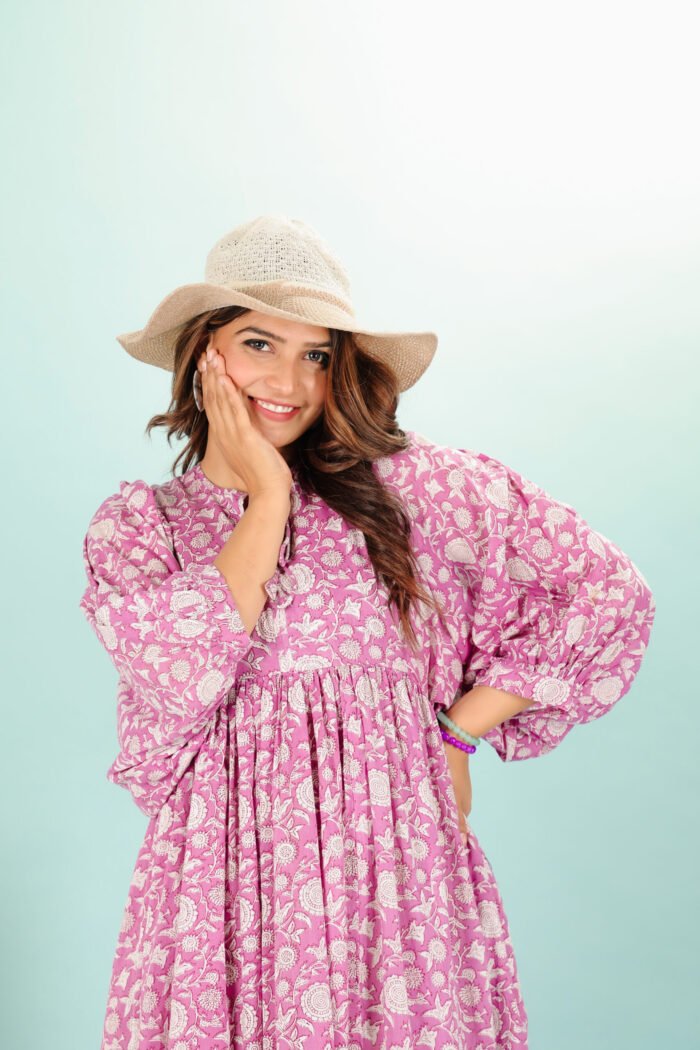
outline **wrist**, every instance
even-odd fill
[[[479,720],[473,716],[473,712],[466,700],[469,694],[465,694],[449,707],[444,708],[444,713],[461,731],[478,740],[484,730]],[[449,726],[444,725],[443,728],[450,732]]]
[[[447,739],[446,737],[442,737],[444,744],[451,749],[452,752],[462,756],[467,762],[473,752],[471,752],[460,746],[452,740]]]
[[[480,739],[471,735],[468,731],[464,730],[452,720],[444,710],[437,710],[437,718],[440,723],[440,730],[441,736],[445,743],[449,743],[456,749],[468,754],[475,752],[480,743]]]
[[[287,509],[287,513],[291,505],[291,492],[280,487],[271,487],[249,493],[248,504],[248,508],[252,505],[273,509]]]

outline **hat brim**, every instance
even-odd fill
[[[431,363],[437,348],[437,335],[432,332],[397,332],[373,331],[362,327],[330,297],[326,300],[305,289],[288,286],[290,292],[284,298],[294,306],[291,310],[275,307],[246,292],[204,282],[179,286],[160,302],[142,329],[118,335],[116,340],[135,359],[172,372],[174,367],[174,345],[183,325],[200,313],[230,306],[241,306],[275,317],[352,332],[360,348],[389,365],[398,377],[400,391],[406,390],[416,382]]]

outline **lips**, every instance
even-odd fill
[[[249,396],[251,400],[260,403],[260,401],[264,401],[268,404],[275,405],[281,408],[283,408],[291,410],[300,406],[291,405],[284,403],[277,402],[271,399],[259,399],[252,396]]]
[[[255,398],[249,397],[255,406],[257,412],[261,414],[265,419],[281,422],[287,421],[296,416],[300,410],[300,406],[293,406],[290,410],[282,412],[266,408]]]

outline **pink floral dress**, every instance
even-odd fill
[[[138,855],[118,937],[104,1022],[102,1050],[370,1050],[524,1050],[528,1026],[506,916],[493,872],[472,828],[466,848],[459,837],[457,804],[436,713],[473,685],[483,683],[534,700],[532,707],[484,734],[503,762],[537,757],[554,749],[575,726],[600,717],[630,689],[647,645],[656,607],[649,586],[631,559],[566,505],[491,456],[445,447],[409,430],[410,448],[373,464],[376,474],[407,508],[422,580],[443,603],[447,630],[423,603],[411,614],[422,645],[415,655],[403,639],[387,590],[375,577],[362,534],[294,479],[291,509],[276,571],[266,585],[268,600],[250,637],[246,632],[226,582],[212,562],[247,506],[246,495],[211,483],[198,464],[165,483],[125,482],[101,504],[88,525],[83,551],[88,583],[79,605],[117,669],[118,751],[106,778],[128,790],[149,821]]]

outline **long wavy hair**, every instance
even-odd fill
[[[413,651],[419,646],[409,615],[412,604],[421,601],[433,608],[444,626],[442,606],[418,582],[415,554],[410,544],[411,524],[400,500],[383,485],[372,468],[372,460],[406,449],[410,441],[395,419],[399,396],[396,374],[389,367],[361,350],[352,333],[329,328],[332,350],[329,363],[324,412],[299,438],[294,449],[299,482],[307,493],[315,492],[351,526],[362,531],[376,577],[384,582],[404,633]],[[168,445],[172,436],[188,439],[172,466],[173,477],[181,460],[183,473],[205,456],[209,423],[205,411],[199,412],[191,389],[197,360],[209,341],[210,334],[248,311],[246,307],[232,306],[200,313],[185,324],[175,343],[171,402],[166,413],[153,415],[144,429],[148,436],[154,427],[167,427]]]

